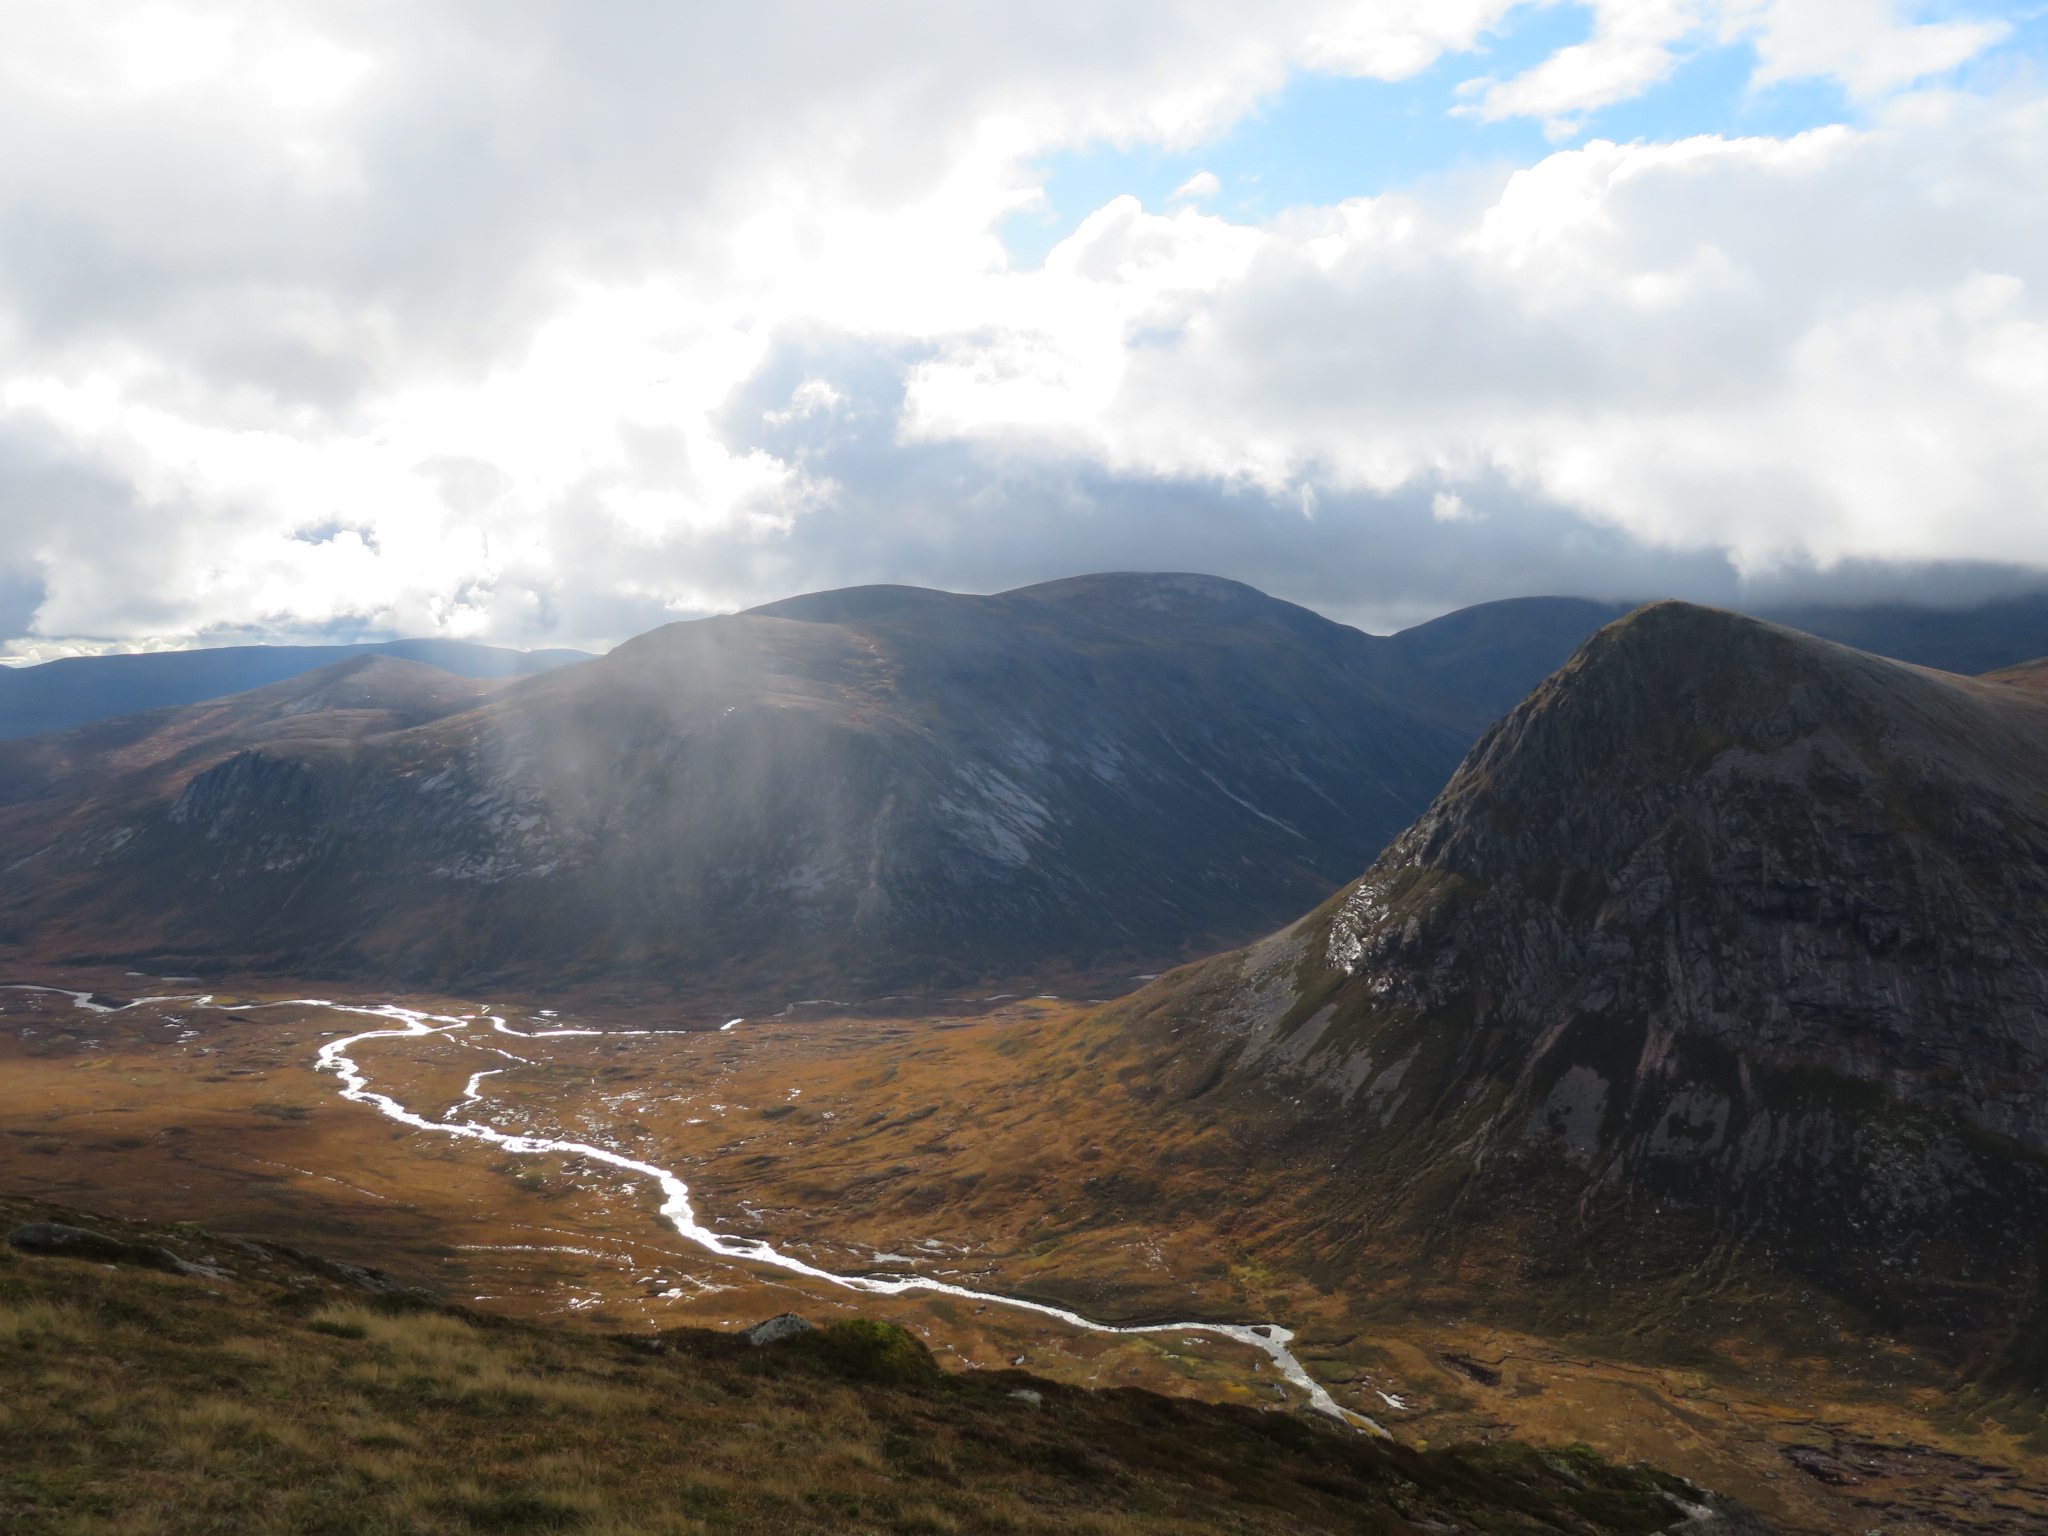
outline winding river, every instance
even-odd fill
[[[439,1015],[393,1005],[349,1005],[322,999],[299,999],[233,1007],[236,1013],[255,1007],[308,1007],[385,1021],[388,1027],[366,1029],[321,1046],[315,1068],[339,1077],[341,1097],[415,1129],[488,1143],[517,1154],[561,1154],[585,1158],[649,1180],[662,1193],[661,1215],[683,1239],[721,1258],[762,1265],[855,1292],[889,1296],[924,1291],[1041,1315],[1084,1331],[1113,1335],[1198,1333],[1227,1339],[1261,1351],[1312,1408],[1349,1426],[1385,1435],[1376,1421],[1342,1407],[1302,1366],[1288,1347],[1295,1335],[1281,1325],[1190,1322],[1129,1326],[1106,1324],[1046,1303],[971,1289],[931,1278],[846,1275],[818,1268],[759,1239],[722,1234],[698,1221],[688,1185],[672,1171],[591,1143],[510,1133],[469,1120],[430,1118],[371,1087],[367,1074],[348,1052],[363,1041],[422,1037],[456,1032],[487,1021],[497,1034],[536,1039],[576,1036],[650,1035],[657,1031],[557,1028],[527,1032],[514,1029],[497,1014]],[[140,998],[128,1004],[99,1003],[91,993],[60,988],[18,986],[5,988],[68,995],[78,1008],[111,1013],[144,1003],[175,1003],[194,1008],[223,1008],[210,995]],[[480,1072],[470,1079],[461,1104],[479,1101]]]

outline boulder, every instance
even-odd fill
[[[796,1313],[783,1313],[761,1322],[745,1330],[744,1337],[755,1347],[770,1345],[795,1336],[816,1331],[815,1326]]]

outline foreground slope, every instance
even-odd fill
[[[758,1349],[735,1333],[687,1328],[629,1338],[570,1333],[432,1305],[375,1275],[187,1227],[148,1227],[0,1200],[0,1229],[59,1221],[105,1245],[72,1259],[0,1247],[0,1414],[9,1452],[0,1474],[0,1520],[11,1533],[361,1532],[594,1531],[628,1534],[788,1532],[1387,1533],[1451,1530],[1511,1533],[1765,1533],[1748,1512],[1652,1469],[1615,1467],[1581,1448],[1543,1454],[1516,1445],[1417,1451],[1282,1414],[1056,1386],[1015,1371],[948,1377],[903,1330],[855,1319]]]
[[[0,908],[24,956],[115,960],[185,970],[265,969],[510,986],[586,981],[781,1002],[825,988],[871,992],[1154,963],[1244,938],[1325,895],[1414,817],[1464,750],[1465,733],[1389,696],[1372,638],[1236,584],[1200,576],[1082,577],[985,599],[899,588],[856,589],[652,631],[598,660],[508,684],[472,709],[404,730],[253,742],[198,769],[180,757],[114,805],[54,780],[0,837]]]
[[[1972,1372],[2048,1382],[2041,1236],[2048,1218],[2048,702],[2038,689],[1922,671],[1721,611],[1662,603],[1610,626],[1481,742],[1430,810],[1352,888],[1253,948],[1176,972],[1107,1012],[1097,1036],[1183,1165],[1265,1162],[1297,1170],[1295,1192],[1264,1238],[1331,1285],[1492,1306],[1577,1329],[1778,1336],[1787,1348],[1835,1349],[1876,1327]]]

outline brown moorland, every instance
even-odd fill
[[[1139,1152],[1144,1128],[1105,1120],[1115,1082],[1081,1053],[1094,1013],[1056,1000],[1018,1000],[984,1018],[752,1020],[727,1033],[692,1031],[511,1040],[473,1028],[430,1039],[366,1040],[353,1050],[375,1087],[434,1115],[453,1107],[495,1038],[522,1054],[469,1110],[540,1135],[596,1135],[682,1174],[719,1230],[765,1237],[823,1267],[854,1273],[923,1272],[977,1289],[1057,1300],[1102,1320],[1277,1320],[1298,1331],[1295,1352],[1334,1394],[1412,1446],[1584,1442],[1619,1462],[1647,1461],[1735,1495],[1796,1531],[2023,1532],[2048,1516],[2030,1401],[1977,1399],[1899,1349],[1889,1376],[1862,1368],[1868,1358],[1729,1346],[1679,1357],[1655,1342],[1559,1337],[1503,1325],[1477,1311],[1415,1309],[1319,1285],[1261,1247],[1260,1212],[1288,1209],[1279,1183],[1247,1184],[1217,1207],[1198,1162],[1184,1189],[1103,1189],[1101,1169]],[[1104,1337],[992,1306],[928,1296],[866,1297],[694,1250],[659,1222],[649,1187],[569,1157],[519,1157],[406,1128],[336,1097],[333,1077],[308,1070],[322,1036],[376,1022],[311,1008],[140,1005],[114,1013],[87,1013],[51,993],[11,993],[0,1018],[0,1123],[31,1134],[0,1137],[0,1185],[140,1216],[182,1210],[216,1229],[378,1267],[477,1309],[585,1332],[652,1334],[684,1325],[724,1330],[781,1311],[894,1321],[917,1334],[951,1370],[993,1375],[1019,1362],[1038,1377],[1079,1387],[1126,1386],[1249,1408],[1278,1405],[1280,1392],[1254,1352],[1193,1335]],[[516,1028],[607,1022],[497,1009]]]

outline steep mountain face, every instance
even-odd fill
[[[896,587],[825,594],[651,632],[590,663],[511,683],[472,709],[408,728],[361,735],[320,730],[242,745],[202,767],[168,754],[154,777],[84,803],[62,782],[18,808],[4,834],[0,908],[22,953],[504,985],[622,978],[636,988],[781,1003],[817,988],[874,992],[1168,960],[1242,937],[1323,896],[1425,806],[1466,745],[1465,734],[1393,699],[1380,681],[1380,641],[1235,584],[1196,576],[1087,577],[982,599]]]
[[[1249,949],[1174,973],[1110,1011],[1102,1027],[1126,1031],[1159,1114],[1204,1120],[1302,1172],[1285,1247],[1329,1279],[1367,1285],[1406,1264],[1452,1292],[1613,1324],[1620,1308],[1648,1328],[1683,1310],[1790,1285],[1823,1313],[1875,1322],[1973,1362],[2044,1378],[2043,1236],[2048,1224],[2048,706],[2032,668],[1989,681],[1919,670],[1725,612],[1661,603],[1608,627],[1482,740],[1429,811],[1355,884],[1302,921]]]
[[[91,722],[135,713],[198,703],[260,688],[353,659],[383,657],[427,666],[465,677],[487,680],[527,675],[589,658],[587,653],[569,650],[518,651],[452,640],[415,639],[357,645],[319,646],[236,646],[183,651],[65,658],[28,667],[0,669],[0,740],[71,730]]]

